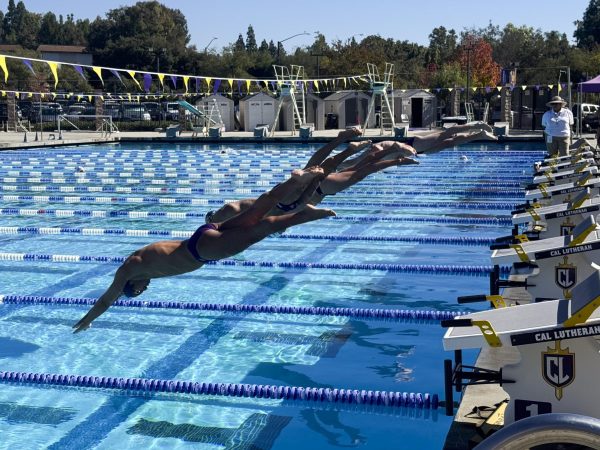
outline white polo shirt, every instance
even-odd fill
[[[568,137],[571,133],[571,127],[574,123],[572,112],[564,107],[557,113],[552,109],[545,112],[542,118],[542,125],[545,129],[545,133],[548,135],[558,137]]]

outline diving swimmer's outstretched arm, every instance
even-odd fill
[[[78,322],[73,326],[75,334],[90,327],[92,321],[102,314],[120,297],[127,282],[131,278],[134,266],[141,263],[141,258],[137,256],[131,256],[120,266],[115,274],[113,281],[109,287],[99,298],[87,314]]]

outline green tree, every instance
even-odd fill
[[[590,2],[584,13],[582,20],[575,22],[576,28],[574,35],[578,47],[590,49],[599,44],[600,44],[600,0],[590,0]]]
[[[134,5],[111,10],[106,14],[106,19],[98,18],[89,25],[88,41],[90,50],[94,53],[96,62],[100,65],[105,65],[142,70],[156,70],[155,59],[160,58],[160,71],[174,71],[174,65],[176,61],[180,61],[185,52],[190,39],[188,32],[187,20],[180,10],[168,8],[156,1],[148,2],[139,2]]]
[[[246,51],[246,48],[242,34],[239,34],[238,38],[234,45],[234,48],[233,48],[235,52],[242,53]]]
[[[434,64],[435,66],[439,66],[444,63],[449,61],[453,56],[457,45],[457,37],[456,32],[452,29],[448,30],[443,26],[441,26],[433,29],[429,36],[429,46],[426,55],[426,64]]]
[[[48,11],[42,18],[38,35],[38,42],[41,44],[59,44],[61,39],[61,28],[57,19],[54,13]]]
[[[255,33],[252,26],[250,24],[247,31],[245,48],[247,52],[254,53],[258,51],[257,43],[256,40]]]

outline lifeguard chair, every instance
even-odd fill
[[[370,117],[375,113],[375,108],[378,108],[380,112],[379,121],[380,134],[383,135],[387,132],[393,134],[395,122],[394,118],[393,95],[393,86],[394,64],[386,63],[383,79],[380,76],[377,66],[367,62],[368,74],[370,82],[370,87],[372,94],[368,106],[368,111],[364,122],[363,129],[367,129]],[[390,91],[390,96],[387,95]]]
[[[285,66],[273,65],[276,77],[277,89],[279,94],[273,122],[270,127],[270,138],[274,135],[275,130],[278,123],[281,110],[284,102],[288,100],[292,102],[294,126],[292,128],[292,135],[295,135],[296,129],[300,129],[306,123],[304,85],[301,80],[304,78],[304,66],[290,65],[291,71]]]

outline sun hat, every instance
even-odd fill
[[[555,96],[545,105],[548,107],[553,106],[551,105],[559,103],[562,104],[564,107],[567,103],[567,102],[559,96]]]

